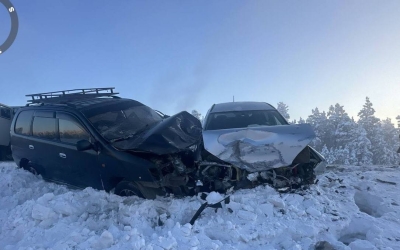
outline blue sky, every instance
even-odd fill
[[[26,104],[25,94],[85,87],[102,87],[115,86],[122,96],[138,100],[165,113],[172,114],[182,110],[198,109],[203,115],[213,103],[232,101],[232,95],[238,101],[264,101],[276,105],[280,100],[288,105],[291,118],[307,117],[315,107],[326,111],[331,104],[340,103],[350,115],[356,117],[368,95],[374,105],[377,117],[394,119],[400,112],[400,1],[238,1],[234,0],[226,1],[59,1],[44,0],[40,1],[11,0],[17,11],[20,23],[18,36],[11,48],[0,56],[0,102],[11,105]],[[0,6],[0,43],[4,42],[10,28],[9,17],[4,7]]]

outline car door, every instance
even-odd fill
[[[32,135],[29,139],[28,145],[24,145],[29,148],[31,155],[30,160],[33,168],[34,167],[38,174],[40,174],[46,179],[53,179],[54,177],[51,166],[57,164],[57,160],[55,156],[56,149],[55,148],[58,139],[57,132],[57,125],[55,117],[55,112],[50,110],[49,111],[43,110],[35,111],[32,123]]]
[[[34,155],[34,147],[31,139],[32,133],[31,128],[34,110],[27,110],[19,113],[17,117],[14,126],[10,129],[12,130],[11,143],[13,157],[17,164],[21,167],[26,167],[20,164],[22,160],[26,163],[32,159]]]
[[[102,184],[100,175],[101,167],[99,164],[97,151],[91,149],[83,151],[78,151],[76,145],[79,140],[86,140],[93,141],[87,129],[79,119],[72,114],[64,112],[57,112],[58,127],[59,133],[59,142],[57,148],[57,156],[59,159],[60,164],[58,167],[68,170],[67,174],[63,177],[71,184],[82,188],[89,187],[93,187],[98,189],[102,189]]]

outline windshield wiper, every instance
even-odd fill
[[[143,128],[137,131],[136,132],[123,137],[117,138],[110,140],[110,142],[116,142],[124,140],[127,140],[133,137],[134,136],[139,134],[146,130],[149,126],[149,124],[146,124]]]
[[[116,142],[129,139],[133,137],[135,134],[129,134],[128,136],[117,138],[110,140],[110,142]]]

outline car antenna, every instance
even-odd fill
[[[235,102],[234,98],[234,94],[233,97],[233,102]]]

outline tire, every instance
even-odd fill
[[[134,182],[128,181],[121,181],[120,184],[119,182],[115,188],[114,194],[125,197],[132,196],[137,196],[141,198],[144,198],[138,187]]]
[[[39,174],[35,168],[30,165],[28,165],[28,169],[29,167],[28,171],[32,173],[32,174],[36,176],[39,175]]]
[[[37,171],[37,169],[33,167],[33,166],[29,161],[25,160],[26,161],[21,161],[20,166],[20,167],[29,172],[37,176],[37,175],[41,174]]]

